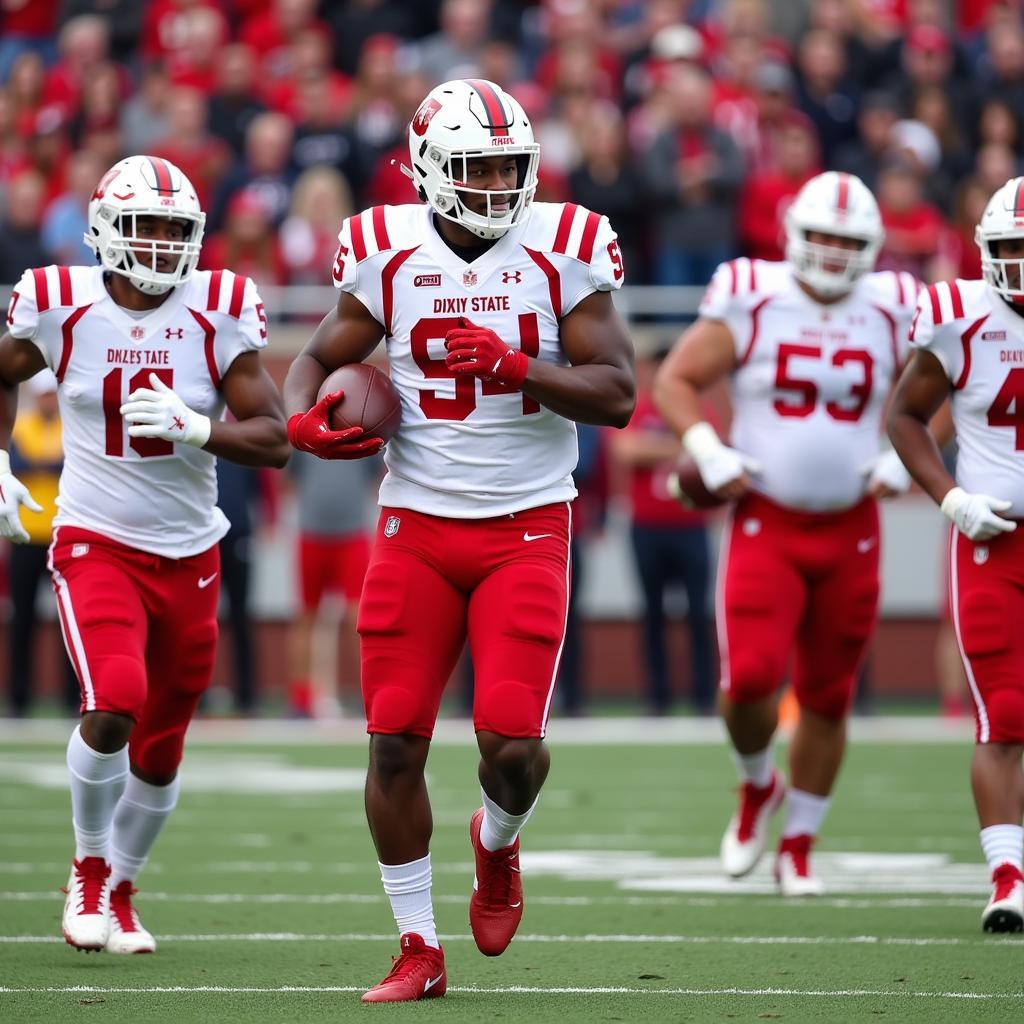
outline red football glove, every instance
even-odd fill
[[[376,437],[364,438],[364,430],[360,427],[353,427],[340,431],[333,431],[329,425],[330,410],[345,396],[343,391],[328,394],[305,413],[296,413],[288,420],[288,439],[293,447],[327,460],[357,459],[375,455],[384,447],[384,440]]]
[[[445,346],[447,350],[446,365],[456,376],[471,375],[514,388],[520,388],[526,377],[528,369],[528,357],[520,351],[511,348],[492,330],[472,324],[467,318],[460,317],[461,326],[446,333]]]

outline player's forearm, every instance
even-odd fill
[[[242,465],[253,466],[283,467],[287,462],[291,451],[284,423],[277,416],[261,415],[238,421],[217,421],[212,424],[210,438],[203,447],[212,454]]]
[[[654,403],[665,422],[670,426],[677,436],[681,437],[689,427],[703,420],[699,390],[686,379],[674,374],[659,373],[655,378],[652,396]]]
[[[955,481],[945,468],[935,439],[925,423],[920,419],[908,412],[892,411],[888,419],[888,432],[894,448],[911,476],[936,503],[940,504],[948,491],[955,486]]]
[[[9,446],[17,411],[18,389],[17,385],[12,387],[4,382],[0,382],[0,449],[6,450]]]
[[[286,419],[297,413],[306,413],[316,402],[319,389],[328,375],[328,370],[315,357],[303,352],[294,361],[288,371],[282,389]]]
[[[525,381],[520,388],[524,393],[559,415],[580,423],[624,427],[630,420],[635,404],[635,387],[632,374],[628,369],[608,364],[584,364],[568,367],[557,366],[531,358]]]

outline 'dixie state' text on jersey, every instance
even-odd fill
[[[855,505],[866,493],[870,464],[880,451],[881,420],[886,398],[907,354],[907,336],[916,298],[917,282],[909,273],[877,272],[858,278],[848,296],[830,304],[815,303],[799,286],[789,263],[741,259],[719,266],[700,306],[701,317],[722,320],[732,333],[738,363],[732,377],[733,413],[731,445],[762,463],[763,471],[752,475],[754,489],[784,506],[810,511],[839,510]]]
[[[387,473],[380,490],[381,504],[459,518],[486,518],[575,497],[571,474],[577,463],[576,426],[517,390],[468,376],[455,379],[445,364],[444,335],[460,325],[460,317],[493,330],[510,346],[546,362],[568,366],[560,345],[559,323],[587,294],[620,287],[624,271],[615,236],[606,218],[573,204],[533,203],[527,217],[470,264],[457,257],[437,233],[430,206],[414,204],[373,208],[344,222],[334,272],[335,286],[354,295],[384,327],[391,377],[403,401],[401,426],[385,450]]]
[[[11,335],[37,345],[57,377],[65,456],[54,526],[72,525],[92,530],[135,548],[176,559],[206,551],[228,531],[228,522],[217,506],[215,458],[205,450],[160,439],[131,438],[119,409],[133,390],[150,386],[149,377],[153,372],[191,408],[217,421],[226,407],[219,385],[236,356],[266,346],[264,309],[253,281],[224,270],[196,272],[157,308],[137,317],[117,305],[106,290],[102,267],[46,267],[26,271],[12,294],[7,320]]]
[[[982,493],[1013,502],[1007,516],[1024,517],[1024,319],[982,280],[958,280],[930,285],[921,292],[910,336],[912,346],[930,352],[941,364],[952,385],[951,405],[958,446],[956,481],[965,491]]]

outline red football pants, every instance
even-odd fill
[[[50,565],[64,641],[82,688],[82,711],[107,711],[129,716],[136,721],[129,742],[130,761],[145,773],[161,777],[173,774],[181,760],[185,731],[211,678],[216,647],[220,561],[218,545],[189,558],[173,559],[147,553],[82,528],[59,527],[51,547]]]
[[[977,743],[1024,744],[1024,524],[1019,524],[1017,530],[983,542],[973,542],[952,528],[950,559],[950,591],[954,626],[975,706]]]
[[[474,728],[513,737],[543,737],[564,636],[568,594],[570,517],[568,504],[552,504],[497,518],[461,520],[432,516],[406,509],[382,508],[356,623],[361,639],[362,688],[369,733],[431,735],[443,691],[468,636],[474,667]]]
[[[784,681],[791,656],[793,690],[801,706],[828,718],[839,719],[848,712],[858,670],[876,621],[879,587],[879,521],[876,501],[868,497],[853,508],[836,513],[804,512],[783,507],[753,493],[738,503],[725,529],[718,581],[718,623],[724,693],[737,703],[749,703],[772,695]]]

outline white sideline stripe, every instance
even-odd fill
[[[761,899],[766,906],[769,900],[775,909],[798,909],[802,911],[815,908],[837,909],[976,908],[979,902],[977,898],[957,897],[921,897],[863,898],[819,897],[812,901],[779,899],[778,895],[744,894],[732,896],[609,896],[599,897],[530,895],[529,900],[532,905],[585,907],[610,905],[712,907],[731,906],[754,899]],[[161,902],[207,904],[271,904],[326,905],[350,903],[357,904],[384,904],[386,896],[359,893],[292,894],[284,893],[262,893],[254,894],[232,893],[188,894],[145,890],[140,895],[142,902]],[[54,891],[20,891],[0,892],[0,902],[49,902],[61,899],[61,893]],[[467,905],[469,895],[434,894],[433,903]]]
[[[911,938],[865,935],[845,937],[827,936],[752,936],[601,934],[593,934],[559,935],[529,934],[516,936],[516,943],[562,944],[583,943],[617,944],[747,945],[782,946],[792,945],[954,947],[971,947],[1004,948],[1019,956],[1021,943],[997,938],[966,939],[957,937],[939,938]],[[240,933],[169,935],[159,937],[161,942],[396,942],[394,933],[314,933],[270,932],[266,933]],[[65,942],[61,936],[40,935],[36,936],[0,936],[0,944],[44,944]],[[443,935],[444,943],[475,941],[471,934]]]
[[[825,989],[753,988],[643,988],[622,986],[566,987],[505,986],[493,987],[459,986],[446,989],[451,993],[476,994],[615,995],[718,997],[743,996],[790,996],[820,998],[895,998],[902,1001],[911,998],[928,998],[962,1000],[1020,1000],[1024,992],[1010,993],[860,989],[830,990]],[[274,987],[205,985],[201,986],[104,987],[97,986],[0,987],[1,994],[85,993],[102,994],[163,994],[196,993],[239,994],[246,993],[281,994],[356,993],[365,992],[365,986],[278,986]]]

